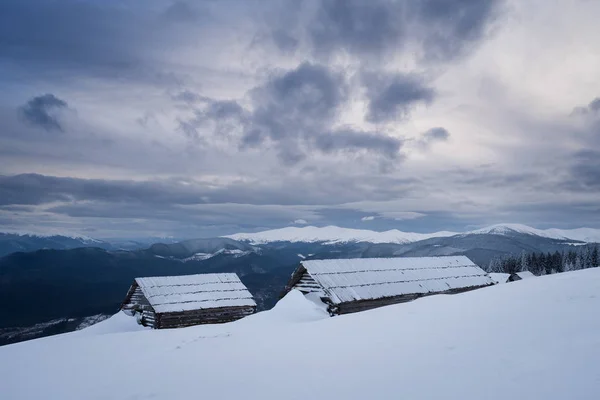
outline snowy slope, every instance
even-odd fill
[[[284,241],[295,242],[322,242],[333,243],[356,242],[387,243],[408,243],[426,239],[433,237],[444,237],[456,235],[456,232],[439,232],[427,234],[404,232],[395,229],[383,232],[345,228],[334,226],[319,227],[311,226],[304,227],[289,227],[271,230],[255,233],[241,233],[225,236],[235,240],[244,241],[248,241],[255,244],[262,244],[270,242]]]
[[[521,234],[532,235],[550,239],[582,241],[587,242],[600,242],[600,229],[582,228],[568,230],[554,229],[541,230],[520,224],[499,224],[462,233],[444,231],[424,234],[418,233],[404,232],[396,229],[382,232],[345,228],[335,226],[317,227],[313,226],[299,227],[289,227],[253,233],[239,233],[231,235],[225,237],[240,241],[245,241],[255,244],[261,244],[284,241],[295,242],[317,242],[336,243],[359,242],[382,243],[392,243],[405,244],[433,238],[449,237],[457,235],[465,236],[472,235],[504,235]]]
[[[3,399],[17,400],[28,399],[188,399],[192,398],[261,400],[278,399],[454,399],[469,400],[542,399],[546,400],[597,399],[600,392],[600,317],[600,269],[589,269],[499,285],[454,296],[440,295],[360,313],[330,318],[314,303],[293,291],[273,309],[233,323],[163,331],[141,330],[122,314],[82,331],[0,347],[0,373]]]

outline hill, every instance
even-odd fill
[[[542,277],[451,296],[439,295],[360,313],[331,318],[297,292],[290,293],[274,309],[228,324],[160,331],[142,330],[130,318],[120,315],[81,331],[0,348],[0,374],[3,378],[3,394],[11,399],[151,398],[160,399],[186,399],[200,395],[207,398],[236,399],[322,398],[365,399],[503,399],[518,398],[555,400],[570,399],[595,399],[600,389],[600,372],[596,366],[600,355],[600,319],[595,317],[600,306],[600,268]],[[23,384],[34,377],[36,384]]]

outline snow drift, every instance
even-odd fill
[[[457,295],[439,295],[360,313],[330,318],[313,302],[293,291],[272,310],[227,324],[158,331],[151,330],[135,331],[120,315],[83,331],[11,345],[0,348],[0,373],[3,399],[184,399],[197,398],[220,399],[436,399],[597,399],[600,388],[600,317],[600,269],[596,268],[499,285]]]

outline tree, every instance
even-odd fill
[[[521,255],[520,270],[523,271],[529,271],[530,269],[529,258],[525,251],[522,251]]]
[[[600,258],[598,250],[598,248],[595,244],[591,253],[591,261],[592,267],[600,267]]]

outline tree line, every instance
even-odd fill
[[[523,271],[529,271],[536,275],[544,275],[596,267],[600,266],[600,259],[598,245],[591,245],[579,246],[578,248],[564,252],[555,251],[554,253],[524,253],[518,256],[512,255],[492,259],[488,265],[487,272],[509,273],[510,274]]]

